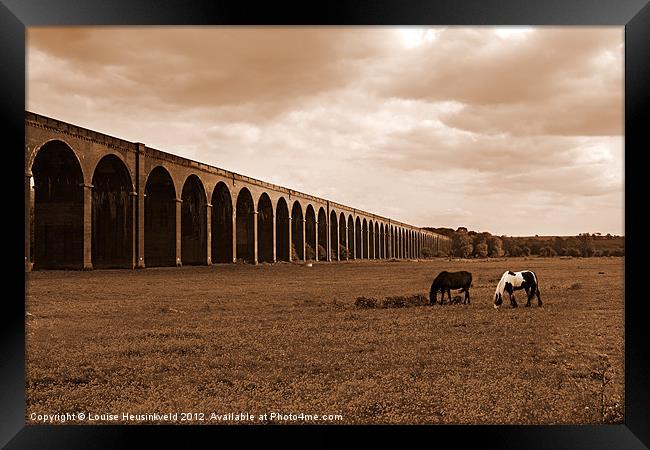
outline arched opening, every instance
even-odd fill
[[[172,178],[166,169],[161,166],[157,166],[150,172],[145,186],[144,237],[145,265],[149,267],[162,266],[174,266],[176,257],[176,192]]]
[[[212,239],[211,248],[212,262],[217,263],[231,263],[233,260],[233,247],[232,243],[233,229],[233,207],[230,193],[225,183],[219,182],[213,191],[211,200],[212,208],[211,224],[212,232]]]
[[[363,243],[362,232],[361,221],[359,217],[357,217],[355,223],[355,258],[362,259],[362,249]]]
[[[263,193],[258,202],[258,213],[257,217],[258,223],[258,258],[260,262],[273,262],[273,210],[272,203],[269,197],[266,193]]]
[[[236,256],[238,260],[243,260],[247,262],[254,262],[255,243],[254,238],[255,215],[254,204],[250,191],[246,188],[242,188],[238,194],[236,206]]]
[[[410,257],[413,258],[415,257],[415,234],[413,230],[410,230],[409,232],[410,246],[409,244],[410,252]]]
[[[303,229],[303,215],[301,206],[299,202],[295,201],[292,208],[292,253],[292,260],[304,260],[304,249],[303,244],[304,240]]]
[[[277,260],[286,261],[290,261],[289,248],[289,218],[288,205],[282,196],[278,201],[276,208],[276,256]]]
[[[84,193],[82,169],[72,149],[61,141],[51,141],[44,145],[38,152],[32,166],[32,172],[34,179],[33,193],[31,197],[33,201],[33,237],[31,241],[32,247],[30,253],[35,269],[83,268],[83,249],[84,227],[83,223],[84,201]]]
[[[305,260],[311,260],[315,259],[316,243],[316,218],[314,210],[312,205],[308,205],[306,209],[305,218],[305,231],[306,239]]]
[[[318,217],[317,229],[318,237],[318,260],[323,261],[327,261],[327,247],[328,249],[327,240],[327,216],[323,208],[319,208]]]
[[[408,258],[408,230],[404,229],[402,230],[403,248],[403,256],[405,259]]]
[[[205,191],[201,180],[195,175],[190,175],[185,181],[182,192],[181,219],[181,256],[182,264],[187,265],[199,265],[207,263],[207,208]]]
[[[380,254],[381,252],[379,246],[379,223],[375,221],[375,254],[372,256],[376,259],[377,259],[381,258]]]
[[[363,259],[367,259],[368,257],[368,248],[369,244],[368,237],[368,225],[366,220],[364,217],[362,228],[362,250],[361,254]]]
[[[339,230],[337,216],[336,212],[333,209],[330,214],[330,252],[332,260],[340,260],[339,241]]]
[[[384,228],[385,251],[385,258],[389,258],[390,256],[390,239],[389,241],[390,234],[388,225],[385,225]]]
[[[401,260],[402,256],[401,251],[402,251],[401,238],[401,230],[400,228],[396,228],[396,257]]]
[[[408,259],[410,256],[410,230],[405,230],[405,257]]]
[[[381,260],[386,258],[385,251],[386,253],[385,236],[384,224],[381,224],[379,228],[380,249],[380,256]]]
[[[339,217],[338,232],[339,236],[339,247],[338,245],[339,252],[339,256],[341,260],[348,259],[349,255],[347,238],[346,227],[346,222],[344,213],[341,213]]]
[[[392,258],[397,258],[398,256],[397,241],[396,232],[396,228],[393,226],[391,226],[391,234]]]
[[[355,232],[355,226],[353,217],[350,215],[348,216],[347,237],[347,246],[348,254],[350,259],[356,259]]]
[[[368,254],[369,259],[374,259],[375,257],[375,242],[374,235],[375,237],[374,229],[374,225],[373,220],[369,221],[369,256]]]
[[[92,244],[91,248],[93,267],[98,268],[123,267],[133,268],[133,208],[132,183],[128,170],[120,158],[114,155],[108,155],[102,158],[95,169],[92,181],[93,186],[92,219]]]
[[[404,256],[401,251],[405,248],[402,244],[402,229],[398,227],[397,232],[397,252],[398,258],[402,259]]]

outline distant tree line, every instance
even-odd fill
[[[464,226],[455,230],[448,228],[430,228],[425,229],[450,237],[453,241],[449,256],[468,258],[472,257],[479,258],[511,256],[528,256],[535,255],[545,257],[563,256],[584,257],[611,256],[624,256],[624,237],[608,234],[604,236],[599,233],[582,233],[576,236],[539,236],[523,237],[495,236],[487,232],[468,231]]]

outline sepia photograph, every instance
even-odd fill
[[[625,27],[612,26],[28,26],[25,37],[25,423],[29,425],[451,425],[544,425],[623,424],[625,420],[625,212],[624,83]]]

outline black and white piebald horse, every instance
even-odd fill
[[[508,292],[510,301],[512,307],[518,307],[513,291],[524,289],[527,295],[527,302],[525,306],[531,306],[531,299],[536,295],[538,302],[538,306],[542,306],[539,289],[538,280],[534,272],[530,271],[524,271],[516,272],[509,271],[504,272],[496,288],[494,303],[494,308],[497,310],[502,303],[504,293]]]
[[[452,302],[451,293],[451,289],[460,289],[460,291],[465,293],[463,304],[470,304],[470,296],[469,291],[472,281],[472,277],[471,273],[466,271],[452,272],[443,271],[433,280],[430,290],[430,305],[434,305],[437,300],[437,292],[441,291],[441,297],[440,304],[443,304],[445,291],[448,295],[450,305]]]

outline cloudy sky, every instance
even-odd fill
[[[587,232],[623,234],[624,194],[623,165],[623,28],[518,28],[322,27],[318,28],[130,27],[28,28],[27,58],[28,110],[243,174],[420,226],[466,227],[501,235],[566,235]]]

